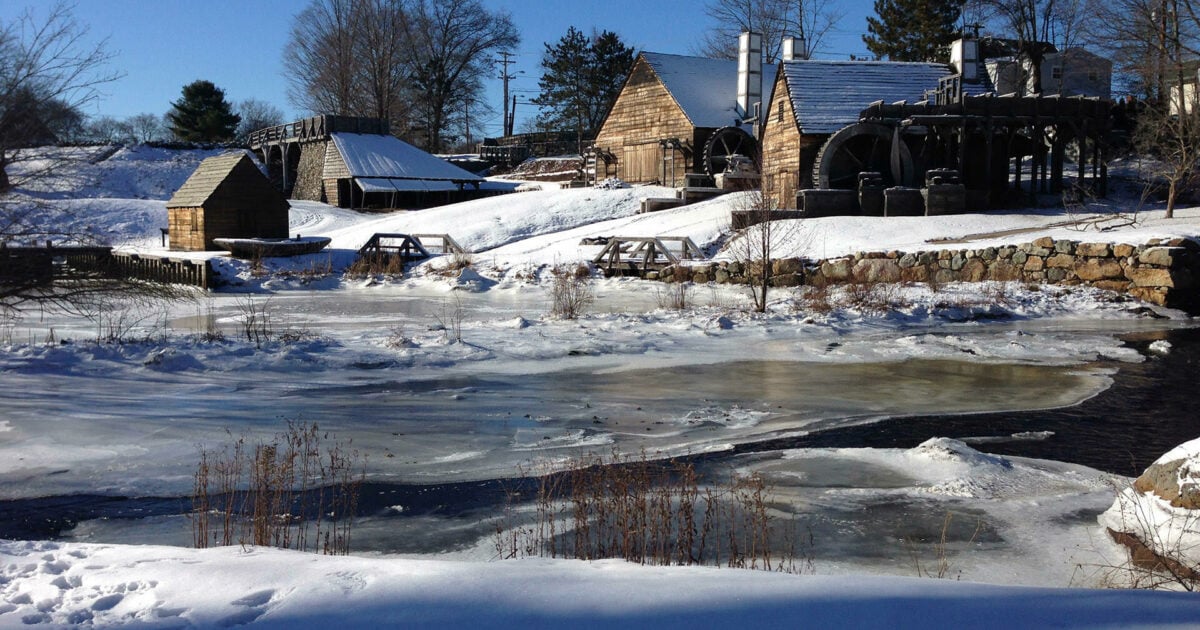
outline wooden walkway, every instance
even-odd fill
[[[690,237],[661,236],[657,237],[610,237],[605,247],[592,261],[603,270],[607,276],[630,275],[644,276],[649,271],[657,271],[685,260],[700,260],[706,257]],[[673,248],[668,246],[668,242],[676,246]]]

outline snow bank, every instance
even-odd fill
[[[684,567],[645,567],[614,561],[525,560],[484,563],[323,556],[257,548],[180,549],[171,547],[0,542],[0,627],[40,624],[155,628],[248,626],[254,628],[336,627],[341,628],[418,627],[524,628],[540,627],[665,629],[746,625],[789,627],[799,622],[815,627],[930,628],[1097,627],[1193,627],[1200,622],[1200,607],[1190,594],[1005,587],[946,581],[868,577],[801,576],[742,570]]]

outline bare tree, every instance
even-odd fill
[[[362,15],[357,21],[368,19],[374,23],[366,29],[360,28],[361,37],[356,41],[356,55],[359,61],[357,72],[361,77],[365,101],[358,108],[364,115],[390,120],[397,130],[404,130],[411,117],[411,78],[413,70],[413,60],[407,56],[405,36],[408,13],[403,2],[396,0],[367,0],[359,10]]]
[[[802,223],[797,219],[780,219],[778,211],[769,196],[763,194],[761,189],[743,193],[733,214],[736,225],[741,227],[724,246],[722,251],[741,266],[747,279],[754,310],[761,312],[766,312],[771,287],[783,284],[778,277],[784,270],[777,259],[779,248],[801,237]]]
[[[1019,84],[1031,94],[1042,94],[1041,70],[1045,55],[1052,51],[1047,44],[1052,42],[1054,34],[1060,30],[1060,0],[978,0],[979,6],[990,23],[994,25],[998,36],[1015,39],[1018,59],[1023,62],[1019,66],[1021,74]]]
[[[415,0],[409,10],[406,36],[413,73],[412,77],[415,90],[414,123],[422,128],[425,138],[421,144],[429,151],[441,151],[447,142],[445,136],[460,111],[472,100],[479,100],[483,80],[492,70],[491,53],[519,44],[519,35],[509,13],[490,11],[477,0]]]
[[[491,72],[491,51],[518,44],[518,33],[508,13],[490,11],[477,0],[315,0],[294,19],[291,41],[283,56],[288,69],[289,97],[294,104],[311,112],[383,118],[390,120],[393,132],[432,150],[440,150],[447,142],[448,130],[465,125],[465,112],[483,110],[483,79]]]
[[[1158,11],[1151,14],[1151,65],[1155,66],[1162,83],[1159,100],[1140,114],[1135,135],[1135,144],[1140,151],[1155,158],[1151,174],[1165,182],[1167,189],[1166,218],[1173,218],[1174,209],[1180,194],[1193,188],[1200,179],[1200,111],[1195,88],[1189,93],[1185,86],[1195,79],[1194,63],[1197,26],[1196,14],[1190,0],[1159,0]]]
[[[763,59],[765,63],[775,63],[780,57],[783,37],[790,36],[798,38],[804,49],[796,51],[797,56],[808,58],[820,51],[826,37],[845,14],[835,0],[710,0],[704,10],[714,25],[703,36],[697,47],[697,53],[707,57],[725,59],[737,59],[737,35],[748,30],[760,33],[763,37]]]
[[[123,142],[128,134],[127,123],[114,117],[106,115],[88,119],[84,126],[81,139],[87,142],[108,143],[114,143]],[[161,127],[161,117],[159,121]]]
[[[103,236],[94,233],[86,220],[76,215],[69,204],[57,204],[44,199],[44,184],[52,180],[60,186],[75,165],[91,156],[85,149],[36,146],[56,140],[64,122],[98,97],[98,87],[119,77],[105,68],[111,57],[104,41],[90,44],[88,28],[75,20],[67,4],[57,3],[40,13],[29,9],[10,23],[0,23],[0,244],[15,245],[48,241],[94,244]],[[51,281],[47,277],[50,267],[6,257],[0,264],[0,312],[14,313],[29,308],[57,308],[85,312],[121,301],[150,300],[179,294],[179,288],[108,278],[104,274],[82,275]]]
[[[1116,70],[1131,93],[1150,103],[1166,103],[1170,100],[1171,85],[1177,84],[1180,62],[1200,55],[1200,25],[1195,16],[1195,3],[1190,0],[1175,2],[1167,0],[1111,0],[1090,6],[1088,14],[1093,17],[1085,23],[1090,40],[1112,59]]]
[[[271,127],[285,123],[283,111],[268,102],[252,98],[241,101],[237,105],[237,113],[241,117],[234,137],[241,142],[245,142],[251,133],[258,130]]]
[[[168,135],[168,129],[163,123],[163,117],[152,113],[141,113],[125,119],[122,124],[129,137],[133,142],[142,143],[161,141]]]
[[[298,14],[293,22],[290,39],[283,53],[289,100],[298,107],[313,113],[352,114],[356,79],[355,72],[353,16],[356,0],[315,0],[309,6]]]
[[[66,4],[56,3],[39,16],[32,8],[7,24],[0,23],[0,194],[22,183],[9,175],[9,167],[23,160],[22,151],[32,146],[57,139],[54,132],[72,112],[78,124],[80,108],[98,98],[98,86],[116,79],[119,75],[104,68],[112,56],[106,49],[106,40],[93,44],[88,42],[89,29],[75,20]],[[25,170],[24,178],[35,177],[45,169]],[[0,239],[5,235],[0,225]]]
[[[1197,3],[1193,0],[1113,0],[1091,7],[1093,19],[1086,23],[1092,41],[1098,42],[1113,59],[1131,92],[1141,96],[1144,105],[1137,114],[1134,141],[1135,148],[1145,157],[1143,174],[1151,186],[1165,186],[1167,201],[1166,216],[1172,217],[1179,197],[1200,183],[1197,172],[1200,167],[1200,109],[1195,88],[1195,60],[1200,51],[1200,20],[1197,16]]]
[[[407,9],[404,0],[315,0],[294,19],[289,43],[283,54],[289,86],[288,94],[293,105],[313,113],[387,118],[398,131],[408,127],[408,110],[411,93],[408,89],[411,67],[405,40],[407,36]]]
[[[1135,147],[1143,154],[1153,159],[1143,162],[1143,175],[1151,185],[1161,185],[1166,187],[1166,218],[1173,218],[1175,207],[1181,195],[1194,189],[1200,178],[1200,113],[1193,98],[1191,105],[1178,113],[1162,107],[1149,107],[1140,113],[1134,136]]]

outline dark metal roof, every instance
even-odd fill
[[[796,121],[803,134],[829,134],[858,121],[860,112],[873,102],[882,100],[887,103],[902,101],[914,102],[923,100],[927,91],[936,91],[941,78],[950,76],[953,72],[948,65],[935,63],[867,61],[794,60],[782,63],[782,67],[789,89]]]

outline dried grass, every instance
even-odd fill
[[[351,533],[363,478],[361,458],[358,452],[320,431],[316,423],[289,422],[286,431],[275,435],[271,441],[249,445],[245,437],[238,438],[217,450],[203,449],[195,472],[190,517],[195,547],[242,545],[268,546],[337,555],[349,554]]]
[[[615,453],[608,459],[591,454],[573,462],[571,471],[539,476],[532,496],[535,512],[532,523],[515,527],[511,522],[499,523],[493,540],[498,558],[543,557],[586,559],[619,558],[644,565],[708,565],[797,573],[811,569],[811,563],[797,557],[795,536],[781,531],[770,507],[770,489],[761,475],[732,475],[727,483],[703,487],[693,463],[677,460],[651,461],[645,456],[624,459]],[[511,493],[510,501],[524,498],[518,493]]]

